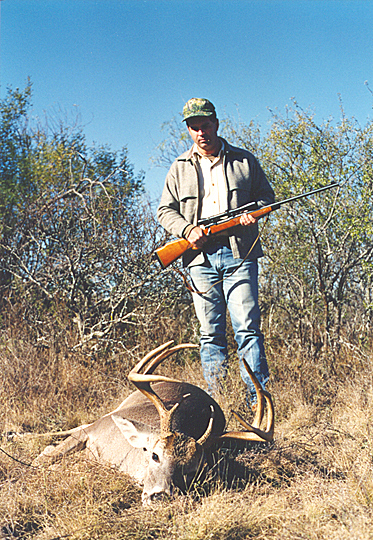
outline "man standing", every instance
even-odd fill
[[[246,359],[264,389],[269,377],[264,347],[264,339],[260,329],[260,312],[258,302],[258,260],[263,254],[258,237],[257,220],[247,214],[242,215],[239,226],[230,229],[219,235],[208,236],[198,224],[199,220],[254,202],[260,207],[274,203],[274,193],[257,159],[248,151],[234,147],[218,135],[219,124],[214,105],[206,99],[192,98],[184,105],[183,118],[194,143],[190,150],[184,153],[175,160],[167,175],[158,213],[159,223],[174,236],[186,238],[193,248],[184,253],[183,264],[188,267],[196,291],[193,295],[194,304],[200,327],[201,357],[203,372],[210,393],[214,395],[220,390],[227,368],[226,311],[228,307],[238,349],[241,376],[247,387],[247,398],[255,409],[256,395],[255,390],[241,359]]]

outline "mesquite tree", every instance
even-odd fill
[[[0,159],[1,176],[0,195],[0,210],[2,221],[0,239],[1,261],[1,302],[2,322],[23,321],[38,343],[48,347],[52,341],[64,340],[70,348],[97,354],[109,350],[130,350],[138,345],[138,336],[142,335],[153,343],[155,334],[161,334],[159,320],[161,315],[169,322],[172,305],[181,310],[187,296],[170,274],[162,275],[151,254],[164,235],[154,217],[154,211],[144,194],[142,173],[135,175],[126,150],[116,153],[105,147],[88,148],[81,129],[67,125],[62,121],[46,124],[30,124],[27,112],[30,105],[31,89],[29,85],[24,92],[9,90],[7,98],[0,105],[0,127],[4,142]],[[163,332],[168,332],[166,321]]]

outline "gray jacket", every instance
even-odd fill
[[[190,225],[197,225],[200,207],[200,197],[198,183],[198,170],[192,148],[176,159],[168,172],[158,211],[158,218],[160,223],[168,232],[177,237],[182,237],[185,230],[190,229]],[[249,151],[229,145],[223,138],[224,146],[223,167],[227,184],[228,200],[228,208],[233,209],[253,201],[257,202],[260,207],[274,203],[274,193],[257,159]],[[258,234],[258,225],[244,226],[239,225],[229,230],[229,240],[234,258],[242,258],[246,256]],[[203,250],[188,250],[185,254],[183,260],[184,266],[203,264],[204,260]],[[249,256],[251,260],[264,256],[259,240],[255,245]]]

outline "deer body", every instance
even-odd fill
[[[138,389],[124,400],[119,407],[91,424],[79,427],[61,434],[70,436],[58,445],[46,448],[35,461],[35,465],[50,463],[71,452],[85,449],[87,456],[101,462],[111,465],[128,474],[143,486],[142,501],[146,504],[171,493],[173,485],[187,484],[197,473],[204,461],[204,453],[213,443],[228,438],[262,441],[271,440],[273,433],[273,407],[269,394],[261,389],[256,380],[259,406],[252,426],[236,416],[239,421],[249,431],[241,432],[225,432],[225,417],[220,407],[206,392],[195,385],[155,375],[152,373],[164,359],[178,350],[195,346],[186,344],[170,348],[170,342],[153,351],[137,364],[129,374],[129,378]],[[259,426],[263,416],[265,398],[269,406],[267,431],[261,431]]]

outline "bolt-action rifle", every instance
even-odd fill
[[[278,209],[283,205],[302,198],[339,186],[336,182],[329,185],[303,194],[292,197],[282,201],[258,208],[256,201],[237,208],[199,221],[197,225],[204,229],[205,234],[209,236],[217,234],[225,230],[236,226],[240,224],[240,219],[243,214],[249,214],[258,219]],[[164,269],[174,262],[188,250],[193,247],[185,238],[181,238],[168,242],[163,246],[155,250],[156,257]]]

